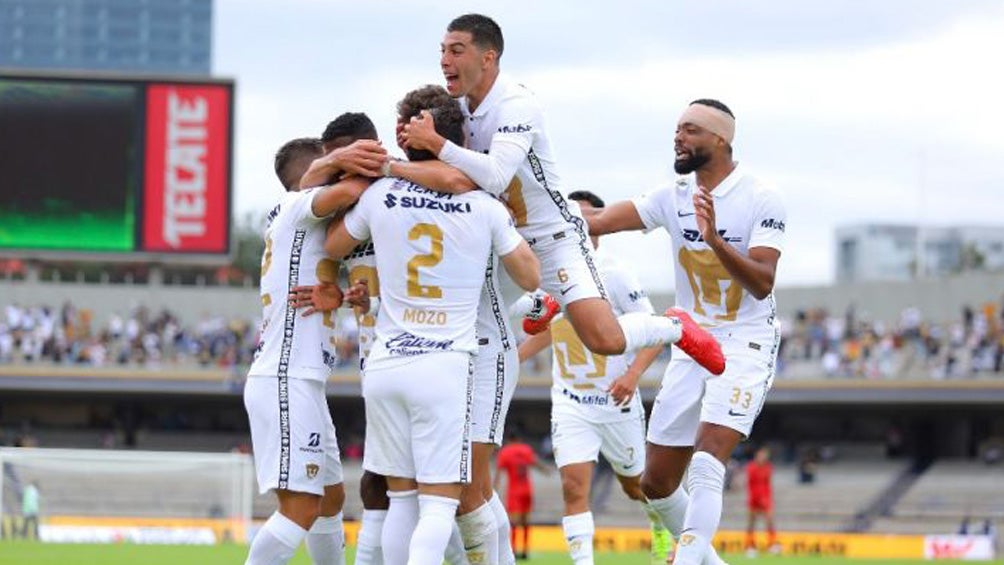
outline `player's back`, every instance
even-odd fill
[[[521,442],[512,442],[503,446],[499,452],[497,466],[505,471],[509,480],[510,489],[532,488],[529,469],[536,461],[536,455],[530,446]]]
[[[255,376],[287,376],[320,380],[326,380],[336,359],[333,343],[334,325],[327,316],[301,317],[286,303],[290,289],[299,285],[315,285],[321,280],[331,283],[335,281],[337,264],[326,256],[323,247],[325,232],[323,225],[325,218],[315,217],[310,206],[317,189],[286,193],[268,215],[264,237],[265,245],[261,267],[260,295],[263,308],[261,336],[249,374]]]
[[[438,193],[402,179],[382,179],[371,186],[360,201],[360,206],[378,212],[369,215],[369,227],[374,246],[381,251],[376,256],[377,271],[381,282],[381,299],[376,328],[378,344],[372,353],[372,360],[386,356],[405,356],[440,351],[476,351],[474,327],[487,264],[494,245],[499,244],[499,223],[509,223],[503,205],[490,196],[479,191],[456,195]]]

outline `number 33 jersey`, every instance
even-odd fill
[[[380,284],[381,303],[376,323],[376,342],[367,361],[367,367],[381,359],[418,355],[443,351],[476,352],[475,325],[480,298],[491,251],[502,257],[512,252],[522,240],[503,204],[481,190],[457,195],[441,194],[402,179],[386,178],[377,181],[366,190],[356,207],[346,215],[344,222],[349,235],[358,240],[371,239],[376,250],[376,266]]]
[[[699,230],[693,203],[693,194],[698,190],[696,174],[677,179],[672,185],[657,188],[636,198],[633,202],[648,232],[662,226],[672,237],[675,271],[676,305],[686,310],[697,322],[706,327],[732,333],[739,330],[744,335],[773,332],[777,323],[773,294],[759,301],[734,280],[713,251],[705,242]],[[716,229],[725,241],[747,257],[752,247],[767,247],[783,251],[786,217],[785,207],[778,191],[737,166],[712,192]]]

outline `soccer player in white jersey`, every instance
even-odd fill
[[[332,312],[340,306],[344,297],[344,304],[351,306],[357,322],[360,377],[364,374],[365,361],[375,340],[375,328],[379,297],[379,280],[376,269],[375,250],[372,241],[365,241],[340,260],[346,271],[349,286],[343,295],[337,285],[302,286],[295,289],[294,303],[299,308],[307,308],[304,315],[320,312]],[[389,503],[386,477],[364,470],[359,483],[359,492],[363,507],[360,527],[356,542],[355,564],[360,565],[382,565],[381,534]],[[379,141],[375,126],[365,113],[345,112],[328,123],[320,139],[326,156],[361,140]],[[463,543],[459,535],[459,531],[455,531],[446,552],[446,560],[453,565],[465,565],[467,561]]]
[[[459,99],[466,117],[467,144],[450,142],[435,132],[434,121],[424,114],[404,127],[401,136],[408,147],[427,150],[461,171],[484,190],[504,199],[514,214],[518,228],[542,262],[542,289],[556,299],[585,345],[596,354],[615,355],[645,347],[675,342],[697,361],[720,373],[724,364],[718,344],[697,326],[683,323],[676,318],[632,312],[616,318],[605,295],[579,210],[566,201],[540,106],[531,91],[500,72],[499,63],[504,45],[501,29],[491,18],[475,13],[455,18],[449,25],[441,46],[440,64],[449,93]],[[443,186],[439,179],[440,169],[432,169],[423,163],[387,162],[386,172],[429,186]]]
[[[367,361],[363,383],[367,422],[364,468],[387,476],[391,504],[383,527],[383,551],[385,563],[440,564],[453,524],[463,483],[469,480],[470,449],[468,436],[472,357],[477,349],[475,329],[477,303],[484,281],[484,268],[493,252],[499,255],[513,279],[524,289],[539,284],[539,264],[527,244],[519,237],[503,204],[480,190],[457,195],[439,193],[399,178],[379,179],[329,235],[326,248],[332,256],[342,256],[364,240],[371,238],[376,249],[377,272],[381,282],[381,299],[376,328],[377,339]],[[440,118],[439,131],[462,143],[462,115],[455,100],[431,109]],[[430,154],[409,150],[409,159],[435,158]]]
[[[651,414],[648,435],[648,454],[642,489],[677,539],[676,565],[719,562],[710,543],[720,521],[725,463],[739,441],[748,436],[773,381],[779,336],[773,291],[777,264],[783,248],[786,214],[780,193],[733,161],[734,114],[718,100],[703,99],[692,102],[679,118],[675,138],[675,171],[684,177],[633,200],[617,203],[588,218],[591,233],[595,235],[627,230],[650,230],[662,227],[671,235],[675,262],[676,304],[720,339],[728,364],[724,375],[713,378],[687,357],[675,355],[669,364]],[[688,493],[680,484],[689,464]]]
[[[567,320],[560,315],[551,321],[549,330],[529,337],[519,346],[520,361],[524,361],[551,344],[552,350],[552,438],[555,460],[560,472],[565,506],[562,524],[573,562],[578,565],[593,563],[594,520],[589,505],[592,474],[599,454],[609,461],[625,493],[643,505],[652,527],[652,563],[665,564],[669,542],[669,535],[657,514],[650,508],[641,490],[640,480],[645,460],[645,413],[637,387],[638,381],[661,351],[661,347],[641,349],[636,355],[603,356],[592,353],[585,348]],[[591,240],[596,250],[597,264],[615,313],[637,312],[654,313],[651,303],[633,274],[598,247],[599,238],[595,236]],[[567,198],[579,203],[584,212],[604,207],[603,199],[589,191],[574,191]]]
[[[336,359],[333,347],[334,325],[329,317],[300,318],[288,300],[290,291],[298,285],[334,280],[336,265],[325,256],[324,247],[326,219],[356,201],[368,183],[354,178],[334,185],[298,191],[299,172],[320,152],[320,140],[295,140],[281,148],[276,159],[276,171],[288,191],[268,215],[261,278],[262,324],[261,335],[245,386],[244,399],[249,418],[260,492],[275,491],[279,506],[252,541],[247,561],[249,565],[287,563],[304,539],[315,564],[344,564],[344,538],[341,515],[344,493],[341,464],[334,427],[325,397],[325,383]]]
[[[473,374],[470,438],[472,443],[471,481],[463,490],[457,520],[469,560],[487,565],[510,565],[516,561],[510,543],[509,520],[504,506],[493,487],[490,458],[502,441],[505,421],[518,379],[518,363],[515,337],[510,326],[498,279],[499,261],[497,255],[493,254],[488,261],[479,305],[476,329],[479,343]],[[442,86],[428,85],[408,93],[398,104],[398,125],[407,124],[424,109],[454,102]]]

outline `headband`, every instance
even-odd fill
[[[693,103],[684,111],[679,120],[678,124],[690,123],[705,129],[725,140],[728,144],[732,143],[735,133],[735,119],[726,112],[713,107],[698,103]]]

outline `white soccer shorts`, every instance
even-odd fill
[[[592,243],[577,230],[571,229],[559,234],[558,239],[553,236],[545,236],[535,241],[532,247],[540,262],[541,270],[541,288],[559,302],[562,308],[573,302],[588,298],[607,298],[593,253]]]
[[[514,349],[506,352],[494,341],[481,346],[478,353],[474,358],[473,388],[470,432],[472,442],[502,444],[506,418],[517,384],[519,372],[518,352]]]
[[[726,370],[722,375],[714,377],[677,348],[673,347],[673,358],[667,366],[649,421],[648,442],[665,446],[694,446],[699,422],[709,422],[733,429],[748,437],[765,401],[773,380],[777,350],[777,341],[774,335],[756,340],[744,339],[730,333],[718,336],[726,359]]]
[[[250,423],[254,459],[260,494],[275,489],[323,495],[324,487],[344,482],[335,428],[325,398],[325,382],[307,379],[252,376],[247,379],[244,390],[244,400]]]
[[[368,360],[363,387],[366,415],[366,431],[363,468],[371,472],[391,477],[410,478],[426,484],[467,483],[470,479],[470,452],[469,427],[472,372],[472,356],[464,352],[438,352],[403,358]]]
[[[594,422],[585,415],[560,407],[552,408],[552,438],[555,461],[559,468],[572,464],[592,461],[596,462],[600,453],[611,465],[615,473],[621,476],[632,477],[640,475],[645,467],[645,414],[640,402],[631,402],[631,418],[608,422]]]

